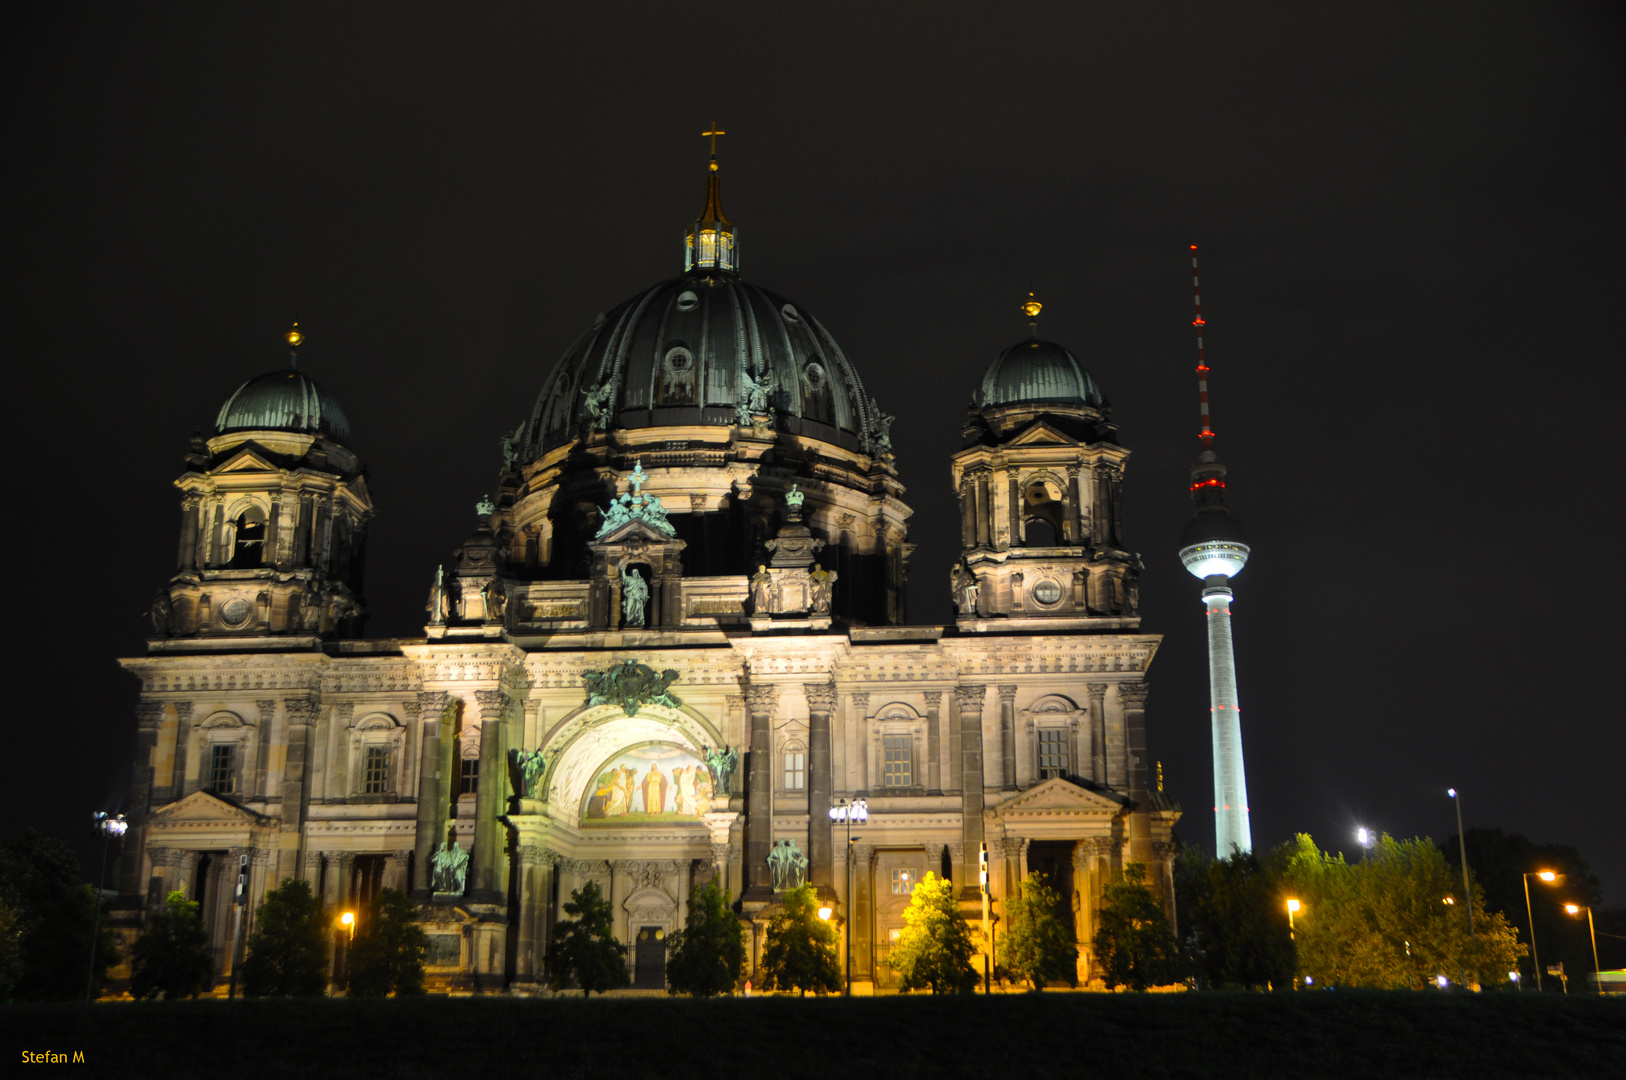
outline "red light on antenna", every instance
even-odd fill
[[[1191,245],[1190,246],[1190,250],[1195,251],[1198,249],[1197,245],[1193,244]]]
[[[1193,325],[1197,326],[1201,326],[1206,325],[1205,321],[1200,316],[1194,320]]]

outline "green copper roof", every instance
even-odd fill
[[[988,370],[981,383],[978,404],[982,407],[1035,403],[1052,403],[1097,406],[1104,404],[1104,398],[1095,382],[1066,348],[1054,343],[1030,338],[1012,346],[1004,351]]]
[[[217,419],[217,433],[250,430],[274,430],[325,435],[341,443],[348,440],[350,433],[348,419],[334,398],[313,379],[298,370],[284,369],[259,376],[243,384],[222,406]]]

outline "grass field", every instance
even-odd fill
[[[1626,1000],[1554,995],[1320,992],[1296,994],[1046,995],[982,998],[768,999],[700,1001],[658,998],[528,1000],[504,997],[367,1001],[332,1000],[0,1006],[0,1060],[17,1063],[24,1050],[86,1055],[73,1075],[168,1078],[203,1076],[268,1080],[281,1077],[465,1078],[776,1077],[1007,1077],[1059,1075],[1113,1077],[1357,1077],[1374,1080],[1408,1077],[1626,1077]]]

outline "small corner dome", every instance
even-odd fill
[[[297,369],[282,369],[258,376],[243,384],[221,407],[216,424],[217,434],[253,430],[270,430],[322,435],[340,443],[346,443],[351,433],[347,418],[335,399],[315,380]]]
[[[1004,350],[984,375],[978,393],[978,405],[983,408],[1031,404],[1050,404],[1099,407],[1105,405],[1105,399],[1096,383],[1067,349],[1059,344],[1034,338],[1024,340]]]

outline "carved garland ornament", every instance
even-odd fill
[[[635,716],[643,704],[654,704],[674,708],[681,707],[682,701],[668,690],[680,675],[676,670],[668,669],[658,674],[650,666],[628,659],[601,672],[593,671],[582,672],[582,677],[587,687],[587,705],[619,704],[627,716]]]

